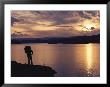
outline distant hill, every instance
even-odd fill
[[[80,44],[87,43],[100,43],[100,34],[96,35],[88,36],[79,36],[73,37],[75,36],[71,37],[53,37],[39,38],[17,38],[11,39],[11,43],[13,44],[17,44],[30,43],[44,43],[53,44],[62,43],[66,44],[73,43],[71,44],[82,43]]]

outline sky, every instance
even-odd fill
[[[100,33],[100,11],[97,10],[93,11],[86,10],[76,11],[35,11],[29,10],[31,11],[25,10],[12,10],[11,13],[11,37],[14,38],[36,38],[53,37],[62,37],[79,36],[87,36],[96,35]]]

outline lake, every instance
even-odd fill
[[[33,51],[33,56],[32,54],[33,60],[33,64],[36,65],[44,65],[52,67],[52,68],[58,73],[54,75],[57,77],[90,77],[96,77],[100,76],[100,44],[91,44],[93,43],[87,44],[47,44],[43,43],[45,44],[12,44],[11,49],[11,55],[12,61],[16,61],[23,64],[27,63],[27,57],[24,51],[24,47],[27,45],[30,45]]]

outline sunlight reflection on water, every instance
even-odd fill
[[[33,62],[35,66],[37,64],[42,65],[46,65],[51,67],[57,71],[57,74],[54,76],[61,77],[68,77],[75,76],[73,77],[84,76],[100,76],[100,44],[30,44],[32,48],[34,53],[33,56]],[[22,63],[27,63],[27,58],[25,53],[24,52],[24,47],[28,44],[12,44],[11,51],[12,60]]]

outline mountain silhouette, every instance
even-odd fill
[[[16,44],[29,43],[44,43],[55,44],[60,43],[69,44],[69,43],[73,44],[82,43],[82,44],[89,43],[100,43],[100,34],[96,35],[88,36],[78,36],[64,37],[52,37],[38,38],[12,38],[11,41],[12,44]]]

